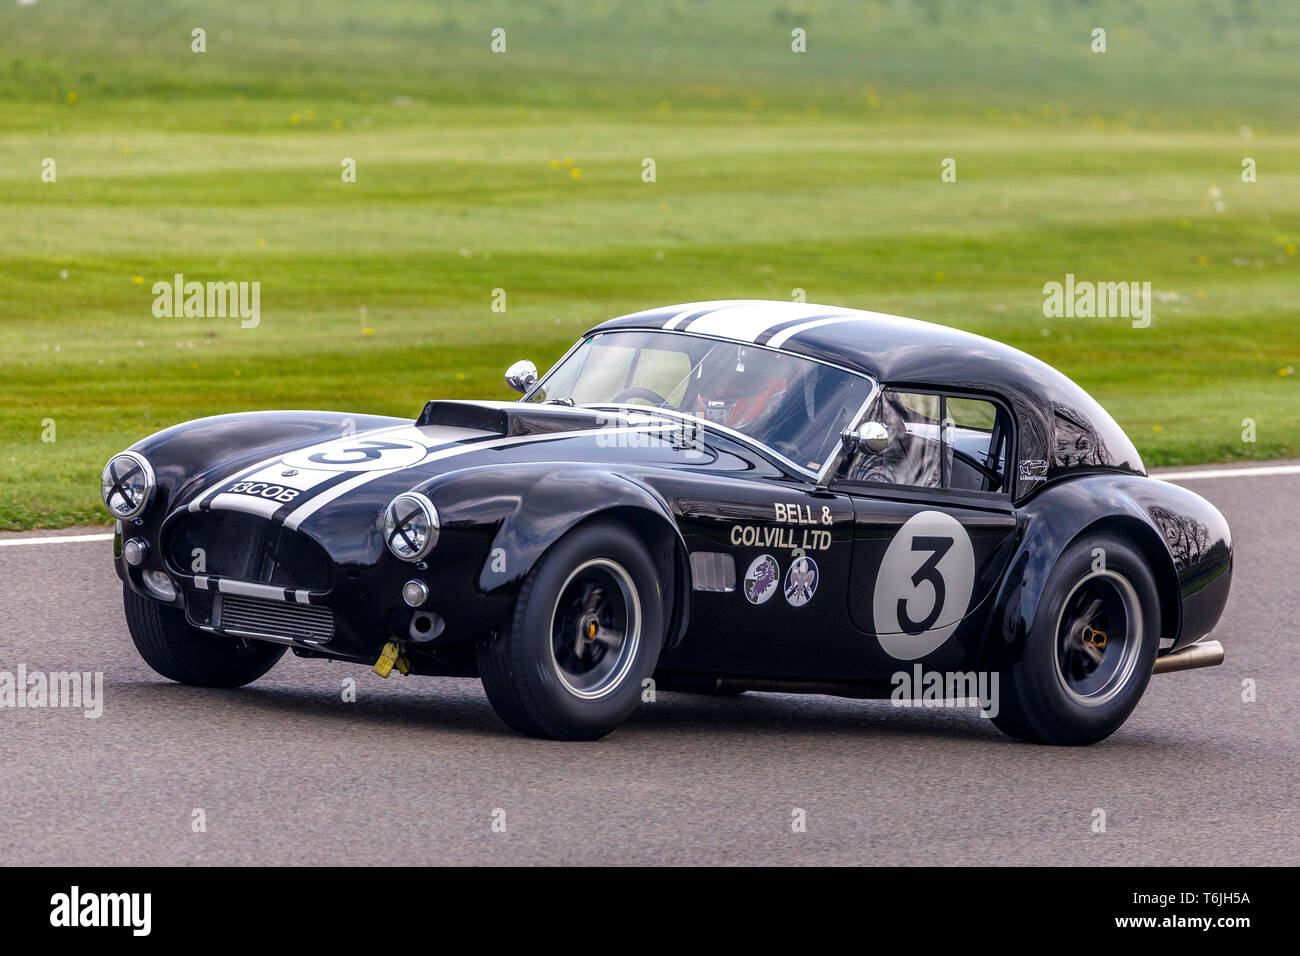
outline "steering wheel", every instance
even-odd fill
[[[989,487],[985,490],[998,491],[1002,483],[1002,477],[997,470],[979,461],[971,455],[956,448],[949,448],[953,455],[983,476]]]
[[[634,386],[623,389],[610,399],[611,404],[620,404],[632,399],[642,399],[648,401],[657,406],[667,405],[667,400],[652,389],[639,386]]]

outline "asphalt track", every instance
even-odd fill
[[[515,737],[497,720],[476,681],[376,676],[361,667],[286,658],[263,680],[238,692],[187,688],[154,676],[129,643],[107,541],[7,544],[49,531],[0,538],[0,671],[103,671],[103,715],[89,720],[75,709],[0,709],[0,862],[7,864],[972,864],[1299,864],[1300,659],[1295,650],[1300,594],[1300,474],[1290,470],[1246,476],[1230,468],[1188,482],[1222,509],[1233,528],[1237,562],[1231,600],[1217,633],[1228,659],[1218,668],[1157,676],[1133,716],[1113,738],[1087,749],[1056,749],[1013,743],[973,709],[899,710],[888,703],[754,693],[730,700],[663,693],[614,734],[595,744],[559,744]],[[345,677],[357,678],[357,701],[342,702]],[[806,832],[792,831],[795,808],[806,812]],[[1245,679],[1255,681],[1257,700],[1242,701]],[[1105,811],[1105,833],[1093,832],[1097,808]],[[194,810],[203,810],[205,832],[193,832]],[[493,832],[494,811],[504,811],[505,832]]]

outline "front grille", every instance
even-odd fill
[[[210,511],[183,514],[174,521],[167,536],[168,558],[173,567],[182,573],[193,573],[290,588],[328,590],[332,584],[330,563],[323,551],[306,536],[260,517],[240,512]]]
[[[213,625],[216,630],[243,635],[284,639],[312,643],[325,643],[334,636],[334,623],[332,611],[325,607],[258,599],[238,595],[222,594],[217,596]]]

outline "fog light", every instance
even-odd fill
[[[176,590],[170,578],[163,572],[155,570],[147,570],[142,575],[143,581],[147,589],[154,595],[162,600],[170,602],[176,599]]]
[[[402,598],[409,607],[419,607],[426,601],[429,595],[429,589],[425,583],[417,579],[412,579],[404,584],[402,590]]]
[[[142,538],[131,538],[125,544],[123,550],[124,559],[129,565],[137,567],[145,562],[148,556],[149,546]]]

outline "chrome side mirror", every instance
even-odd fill
[[[531,360],[520,360],[511,365],[505,373],[505,381],[510,388],[521,394],[525,394],[536,384],[538,377],[536,366]]]
[[[850,454],[862,453],[879,454],[886,448],[889,442],[889,435],[887,427],[878,422],[870,421],[862,424],[856,429],[845,428],[841,434],[841,441],[846,452]]]

